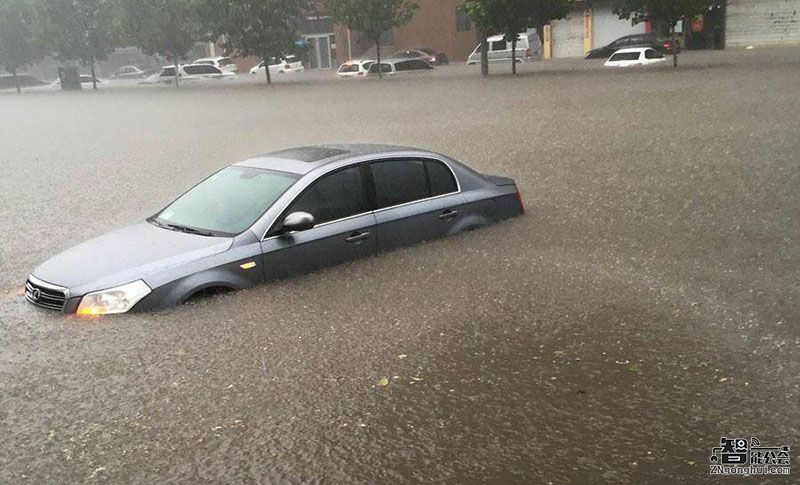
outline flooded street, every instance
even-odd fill
[[[132,85],[72,93],[50,90],[0,94],[0,229],[4,235],[0,250],[0,483],[198,482],[459,483],[718,483],[709,473],[709,457],[722,436],[756,437],[769,445],[791,445],[793,474],[800,473],[800,190],[799,48],[685,54],[678,69],[608,71],[595,61],[556,61],[523,67],[516,77],[504,74],[481,80],[478,69],[457,65],[389,80],[331,80],[316,72],[269,87],[250,77],[224,86],[208,83],[180,87]],[[79,242],[148,217],[214,170],[252,155],[286,147],[337,142],[373,142],[416,146],[451,155],[481,172],[513,177],[522,191],[526,215],[483,229],[159,312],[83,320],[39,310],[26,303],[21,289],[30,271],[48,257]],[[752,477],[747,483],[790,483],[792,478]]]

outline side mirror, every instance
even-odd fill
[[[295,231],[304,231],[313,228],[315,224],[315,219],[313,215],[306,212],[298,211],[290,214],[284,219],[280,230],[284,233]]]

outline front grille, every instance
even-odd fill
[[[27,300],[33,304],[44,308],[61,311],[66,303],[67,297],[65,289],[60,289],[53,285],[46,284],[31,277],[26,283],[25,294]]]

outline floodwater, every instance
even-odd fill
[[[476,70],[456,65],[403,79],[334,81],[317,72],[268,87],[251,78],[221,86],[207,83],[183,87],[105,86],[97,92],[64,93],[54,89],[0,94],[0,232],[0,436],[0,483],[155,482],[504,483],[709,483],[709,456],[722,436],[758,437],[764,444],[792,446],[794,474],[800,473],[800,395],[800,273],[798,48],[782,49],[686,54],[678,70],[607,71],[597,62],[574,60],[526,65],[517,77],[503,74],[482,80]],[[413,145],[446,153],[483,172],[515,177],[529,209],[524,216],[485,229],[159,312],[86,320],[38,310],[25,303],[20,290],[29,271],[46,258],[78,242],[147,217],[209,173],[249,155],[290,146],[335,142],[375,142]],[[747,483],[767,483],[769,478],[752,476]]]

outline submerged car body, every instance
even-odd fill
[[[44,308],[88,315],[152,309],[181,303],[196,294],[213,289],[242,289],[267,281],[369,255],[408,244],[447,236],[522,214],[525,208],[513,179],[483,175],[446,156],[412,148],[361,144],[305,147],[270,153],[231,165],[198,184],[153,217],[70,248],[36,268],[27,281],[25,295],[29,302]]]

